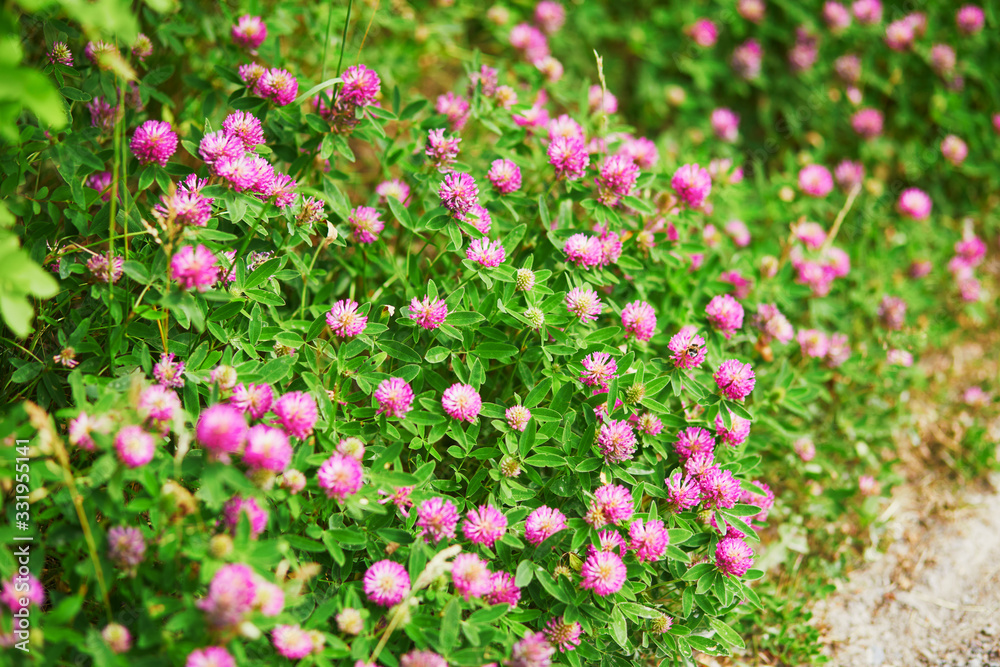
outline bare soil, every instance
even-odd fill
[[[896,488],[882,515],[881,547],[870,551],[867,564],[852,573],[833,595],[815,605],[815,618],[831,665],[843,667],[1000,667],[1000,474],[974,485],[962,485],[947,476],[947,468],[937,464],[958,452],[967,428],[988,419],[980,412],[961,406],[961,393],[968,385],[996,382],[1000,351],[995,334],[930,357],[923,364],[932,385],[926,395],[911,397],[912,424],[897,436],[906,483]],[[992,443],[1000,442],[1000,420],[993,415],[986,426]]]

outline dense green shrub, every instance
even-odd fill
[[[292,2],[206,9],[197,3],[147,2],[135,17],[117,1],[88,12],[72,3],[25,3],[2,14],[16,58],[1,103],[3,292],[6,467],[1,640],[34,664],[264,665],[287,659],[320,665],[629,665],[754,647],[796,664],[816,657],[815,637],[788,586],[765,572],[797,572],[804,558],[809,592],[824,590],[838,560],[859,544],[893,475],[891,436],[915,353],[957,328],[957,315],[981,321],[992,315],[979,266],[994,234],[995,82],[980,69],[997,49],[970,11],[936,7],[839,29],[824,22],[823,6],[742,1],[737,6],[590,3],[507,7],[307,6]],[[862,0],[853,9],[861,18],[877,4]],[[959,53],[951,67],[939,42]]]

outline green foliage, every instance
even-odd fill
[[[864,50],[864,104],[887,112],[883,137],[862,142],[849,126],[854,107],[834,73],[834,58],[881,38],[883,28],[858,26],[820,40],[816,66],[792,74],[784,59],[800,23],[819,33],[820,3],[771,2],[760,26],[735,16],[726,4],[580,3],[547,42],[566,70],[555,82],[509,45],[511,28],[534,10],[526,5],[486,14],[473,3],[419,9],[280,2],[239,8],[162,0],[138,5],[105,0],[4,5],[0,92],[0,311],[8,328],[0,370],[6,402],[0,437],[26,440],[0,466],[0,483],[23,498],[7,505],[0,577],[16,573],[12,536],[34,536],[30,568],[47,592],[27,664],[184,664],[194,651],[221,645],[243,666],[281,662],[286,628],[315,632],[303,665],[399,664],[410,650],[434,650],[455,666],[503,662],[558,618],[581,631],[579,646],[553,656],[560,665],[692,664],[694,651],[728,656],[756,651],[795,665],[818,659],[818,644],[801,599],[823,594],[879,515],[881,494],[895,482],[893,433],[919,372],[902,361],[974,322],[995,317],[990,278],[976,292],[946,268],[958,241],[995,237],[996,142],[987,113],[997,83],[980,70],[997,47],[988,33],[957,40],[951,8],[928,8],[928,33],[961,44],[965,88],[927,78],[927,36],[912,51]],[[206,162],[202,142],[236,109],[260,118],[265,141],[250,154],[295,182],[276,192]],[[236,404],[248,385],[266,385],[287,401],[303,395],[316,412],[272,406],[247,420],[259,434],[275,426],[291,440],[288,460],[240,441],[223,453],[217,443],[239,429],[205,426],[217,404]],[[432,163],[429,131],[462,138],[454,171],[473,176],[491,221],[451,215],[439,193],[448,168]],[[262,597],[227,622],[212,623],[213,579],[233,564],[251,567],[260,591],[280,589],[285,603],[275,612]],[[547,126],[529,122],[538,110],[574,121],[593,148],[582,179],[556,178]],[[796,183],[799,167],[850,158],[865,164],[863,187],[809,198]],[[447,572],[459,551],[475,554],[519,589],[517,604],[462,591],[461,572]],[[655,148],[623,193],[599,184],[605,160],[643,133]],[[379,103],[330,113],[327,103],[354,83],[335,61],[366,64],[381,77]],[[378,604],[363,578],[382,559],[404,566],[412,584],[397,607]],[[141,164],[133,143],[140,125],[167,120],[180,141],[165,163]],[[291,71],[299,85],[284,106],[237,69],[252,61]],[[687,206],[673,178],[681,166],[698,163],[714,172],[707,206]],[[732,75],[731,49],[752,35],[764,43],[763,77],[751,82]],[[453,536],[429,541],[418,507],[440,497],[461,516]],[[928,122],[968,141],[971,155],[960,167],[927,150]],[[594,549],[621,554],[626,576],[606,591],[589,588]],[[231,42],[232,25],[247,12],[264,16],[269,34],[253,55]],[[909,221],[895,209],[903,186],[927,190],[935,204],[929,221]],[[495,507],[507,522],[495,544],[464,532],[471,512]],[[711,141],[711,111],[725,105],[741,115],[739,142]],[[670,341],[687,325],[703,338],[704,361],[685,369]],[[183,280],[185,254],[200,246],[219,264],[198,287]],[[753,390],[736,393],[713,374],[729,359],[752,365]],[[123,563],[110,529],[137,529],[147,545],[140,563]],[[543,505],[566,515],[566,529],[536,540],[526,520]],[[492,186],[486,172],[501,157],[518,165],[523,184],[507,195]],[[725,332],[711,322],[709,303],[736,294],[742,323]],[[715,18],[721,33],[715,48],[695,47],[684,31],[698,17]],[[473,77],[486,62],[519,99],[507,107]],[[393,415],[380,389],[392,377],[413,390],[412,409]],[[971,428],[967,464],[974,470],[991,464],[984,430]],[[565,248],[577,234],[595,238],[602,262],[575,260]],[[712,441],[714,459],[689,461],[683,442],[697,432]],[[473,242],[486,235],[505,249],[502,262],[477,262]],[[422,326],[417,305],[426,297],[448,308],[440,326]],[[755,562],[739,576],[718,548],[752,548]],[[124,654],[101,632],[111,620],[126,626],[134,641]],[[670,543],[640,552],[641,526],[658,522]],[[673,475],[702,489],[694,506],[678,508]],[[46,53],[57,40],[72,46],[74,66],[51,64]],[[148,433],[152,459],[138,463],[128,433]],[[587,99],[599,83],[619,98],[617,113]],[[444,397],[454,385],[469,385],[478,398],[455,407]],[[631,498],[615,509],[595,500],[613,483]],[[908,306],[898,327],[880,305],[887,295]],[[586,289],[601,301],[593,316],[570,305]],[[99,39],[116,46],[91,63],[82,45]],[[701,466],[731,482],[719,503]],[[130,54],[140,29],[152,39],[152,56]],[[442,90],[466,97],[469,116],[449,108]],[[831,334],[846,336],[845,356],[822,351]],[[929,277],[912,279],[911,265],[925,259],[935,266]],[[392,178],[409,187],[402,201],[384,190]],[[830,248],[842,249],[851,266],[835,265]],[[379,214],[364,237],[365,206]],[[531,411],[525,423],[507,414],[519,406]],[[816,221],[823,239],[809,239],[808,221]],[[174,198],[197,189],[189,209]],[[640,302],[656,314],[634,320]],[[726,225],[744,221],[749,239]]]

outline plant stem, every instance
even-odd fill
[[[302,296],[299,313],[299,319],[303,317],[308,298],[307,282],[315,265],[319,254],[325,247],[327,242],[325,238],[318,243],[315,253],[314,253],[307,272],[302,275],[303,286],[302,291]]]
[[[242,257],[248,246],[254,237],[256,232],[256,223],[251,229],[249,235],[245,238],[244,242],[236,256],[234,258],[229,268],[223,276],[221,282],[224,284],[229,278],[235,269],[237,263]]]
[[[109,219],[109,246],[107,256],[110,272],[110,266],[114,256],[114,252],[116,236],[116,222],[117,206],[120,188],[119,184],[121,165],[121,148],[123,141],[121,136],[124,126],[124,87],[118,86],[123,91],[119,93],[118,107],[113,132],[114,157],[112,167],[112,180]],[[114,299],[114,283],[109,281],[108,285],[110,301]],[[126,258],[127,256],[127,242],[126,244]]]
[[[838,214],[833,226],[822,247],[823,252],[827,251],[838,233],[842,223],[853,204],[861,189],[861,184],[857,183],[852,189],[844,205]]]
[[[321,75],[320,80],[321,82],[326,80],[326,67],[328,48],[330,40],[330,35],[332,27],[333,14],[334,14],[332,6],[331,5],[328,15],[328,20],[326,29],[321,62]]]
[[[45,363],[32,352],[21,345],[15,341],[7,338],[0,338],[4,343],[14,346],[21,350],[33,358],[40,363]]]
[[[361,53],[365,42],[368,35],[375,16],[379,8],[380,0],[376,0],[375,6],[367,26],[360,46],[358,52],[357,60],[356,65],[360,62]]]
[[[94,567],[96,577],[107,616],[110,622],[113,617],[108,595],[108,590],[98,555],[96,544],[88,519],[83,507],[83,498],[76,486],[67,451],[61,439],[57,436],[50,417],[41,410],[37,405],[31,404],[32,408],[29,412],[34,417],[33,422],[44,414],[45,423],[51,430],[51,443],[61,468],[86,541],[87,549]]]
[[[341,73],[344,53],[346,44],[346,37],[348,29],[353,2],[353,0],[348,0],[348,6],[346,18],[344,23],[340,55],[338,62],[336,77],[339,77]]]

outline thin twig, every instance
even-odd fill
[[[360,63],[361,53],[368,34],[372,25],[375,16],[379,8],[380,0],[376,0],[376,3],[362,39],[361,45],[359,47],[357,59],[356,64]]]
[[[823,252],[827,251],[836,237],[838,233],[842,223],[853,204],[861,189],[861,184],[857,183],[852,189],[848,196],[847,200],[841,210],[838,214],[833,226],[822,247]]]
[[[96,543],[86,514],[83,507],[83,498],[76,485],[70,464],[68,454],[62,441],[56,433],[51,417],[39,406],[30,401],[26,401],[24,405],[32,424],[41,433],[46,432],[60,465],[85,538],[88,552],[92,562],[106,613],[109,621],[113,618],[112,610],[110,605],[108,591],[97,550]]]

